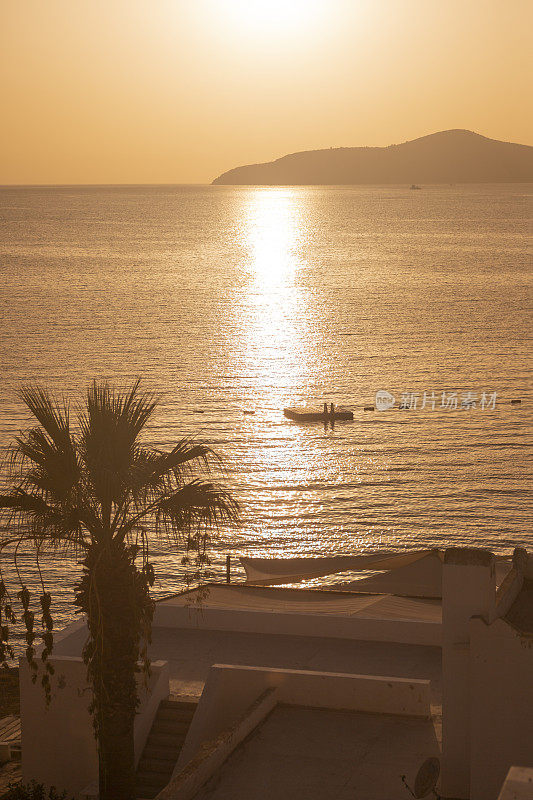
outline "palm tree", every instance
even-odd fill
[[[86,614],[89,635],[83,652],[93,693],[92,710],[98,747],[100,800],[131,800],[135,795],[133,726],[137,703],[136,676],[139,659],[149,668],[147,652],[154,606],[149,592],[155,575],[147,553],[151,535],[161,535],[184,552],[182,563],[201,568],[208,560],[209,532],[221,523],[238,523],[238,505],[228,492],[201,476],[216,456],[209,447],[184,438],[168,453],[144,445],[141,436],[157,405],[156,397],[140,390],[139,381],[124,392],[95,381],[87,392],[85,405],[78,412],[78,424],[72,429],[68,403],[55,401],[46,389],[24,387],[19,395],[39,424],[19,434],[11,448],[10,468],[11,490],[0,497],[0,511],[8,520],[0,536],[0,554],[14,544],[27,548],[31,544],[38,558],[43,551],[60,549],[74,556],[82,555],[82,569],[74,603]],[[44,631],[44,686],[49,696],[51,666],[46,660],[53,647],[50,595],[44,589],[41,597]],[[34,617],[26,587],[17,593],[22,604],[30,664],[37,675],[33,644]],[[12,605],[4,584],[0,581],[0,607],[8,621],[13,619]],[[0,639],[6,656],[8,628],[3,624]]]

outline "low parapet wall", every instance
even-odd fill
[[[177,765],[175,776],[198,753],[203,743],[214,739],[226,728],[232,725],[243,711],[266,690],[275,688],[278,702],[286,704],[387,714],[405,715],[426,718],[430,717],[430,681],[373,676],[227,665],[214,665],[211,669]]]
[[[431,717],[430,704],[430,682],[426,680],[414,680],[398,678],[337,673],[288,670],[270,670],[267,674],[267,678],[278,686],[280,702],[292,705],[305,705],[333,709],[399,715],[405,715],[426,718]]]
[[[413,619],[342,616],[305,613],[275,612],[236,609],[198,608],[185,605],[168,603],[157,603],[154,618],[154,627],[213,630],[227,630],[233,632],[299,636],[387,642],[433,646],[442,646],[441,622]]]

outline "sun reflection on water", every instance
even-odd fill
[[[287,541],[291,541],[291,554],[305,549],[312,536],[309,528],[313,523],[309,515],[309,501],[320,517],[323,482],[330,468],[325,466],[324,456],[328,454],[327,438],[332,432],[296,426],[283,417],[284,406],[311,401],[323,367],[317,333],[317,319],[320,313],[316,296],[308,286],[306,253],[309,236],[309,196],[305,189],[283,189],[250,189],[242,208],[241,242],[245,255],[243,266],[244,277],[235,308],[235,341],[233,347],[235,369],[248,377],[248,392],[243,401],[256,409],[256,414],[246,418],[244,436],[253,438],[256,445],[251,462],[247,463],[248,453],[243,451],[242,493],[245,497],[251,485],[269,510],[255,530],[250,527],[247,532],[248,542],[257,539],[256,555],[263,553],[266,529],[270,554],[287,552]],[[288,495],[294,498],[300,509],[289,519],[282,519],[279,513]],[[336,472],[339,466],[335,463],[331,468]],[[274,536],[273,527],[279,528]]]
[[[260,189],[252,192],[244,209],[243,243],[248,255],[246,265],[249,277],[238,311],[241,324],[241,356],[253,379],[251,389],[255,395],[250,400],[272,410],[281,408],[288,402],[295,387],[307,382],[307,377],[312,366],[309,345],[308,305],[304,287],[299,279],[305,266],[303,246],[302,198],[292,189]]]
[[[261,189],[253,192],[246,209],[246,237],[251,253],[251,268],[258,282],[273,287],[278,285],[292,283],[300,262],[299,246],[301,239],[300,233],[301,207],[293,190],[279,189]]]

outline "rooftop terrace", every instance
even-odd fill
[[[409,796],[400,779],[404,773],[412,786],[417,771],[423,761],[430,756],[440,756],[440,731],[431,721],[390,715],[282,706],[277,706],[272,713],[235,751],[195,796],[195,800],[223,800],[252,797],[256,800],[356,800],[379,800]]]
[[[215,663],[363,674],[391,675],[431,680],[432,704],[441,705],[441,650],[439,645],[441,618],[441,602],[434,600],[345,592],[257,587],[238,585],[210,584],[206,595],[195,590],[160,601],[157,605],[150,650],[151,659],[169,662],[171,692],[177,696],[200,696],[210,668]],[[86,637],[85,628],[78,623],[57,642],[54,651],[57,656],[79,656]],[[380,622],[388,627],[381,636],[379,629]],[[345,635],[354,629],[356,636]]]
[[[382,642],[352,641],[330,638],[242,633],[234,632],[158,628],[154,630],[150,652],[152,658],[168,661],[170,670],[170,688],[173,695],[200,696],[210,668],[213,664],[228,663],[239,665],[349,673],[368,675],[394,675],[398,677],[427,679],[431,681],[432,704],[441,705],[441,648]]]

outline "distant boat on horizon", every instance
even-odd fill
[[[410,189],[413,190],[418,190],[422,187],[416,184],[411,184]]]

